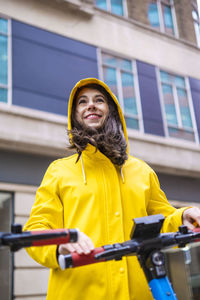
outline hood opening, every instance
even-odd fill
[[[73,125],[72,117],[75,117],[71,114],[74,114],[74,106],[73,104],[81,88],[88,86],[97,85],[99,86],[103,93],[105,93],[109,100],[108,103],[113,101],[117,108],[118,114],[122,125],[123,131],[124,136],[127,142],[127,154],[129,153],[129,149],[127,131],[124,117],[121,108],[117,99],[110,89],[105,83],[98,79],[94,78],[87,78],[81,80],[76,84],[72,90],[69,98],[68,109],[68,128],[69,132],[72,129]]]

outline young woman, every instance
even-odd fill
[[[161,213],[165,216],[163,231],[176,231],[182,222],[190,228],[194,228],[193,221],[200,225],[200,211],[196,208],[186,208],[176,209],[169,204],[160,186],[155,172],[144,162],[129,155],[127,133],[124,118],[116,97],[112,93],[106,84],[94,78],[86,78],[76,84],[71,93],[69,101],[68,118],[69,137],[71,144],[71,148],[75,149],[77,153],[71,156],[55,161],[50,165],[38,190],[30,218],[25,226],[25,230],[57,228],[79,228],[83,233],[79,241],[73,244],[63,244],[58,247],[54,246],[37,247],[28,249],[28,253],[39,263],[51,269],[47,296],[48,300],[80,299],[111,300],[117,299],[122,300],[128,299],[143,300],[152,299],[147,283],[136,257],[127,257],[120,261],[111,261],[62,271],[59,267],[57,260],[57,253],[64,254],[75,251],[79,253],[88,253],[95,247],[124,241],[129,239],[132,226],[132,219],[138,217]]]

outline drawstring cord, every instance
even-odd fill
[[[121,168],[121,176],[123,184],[125,181],[124,182],[124,177],[122,167]]]
[[[83,173],[84,184],[86,185],[87,181],[86,183],[86,179],[84,167],[83,162],[82,155],[82,153],[80,158],[81,158],[82,174]]]

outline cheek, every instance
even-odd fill
[[[109,113],[109,108],[110,107],[106,106],[104,111],[105,113],[105,117],[108,117]]]
[[[76,120],[80,120],[81,118],[81,113],[80,109],[76,109],[75,114],[75,116]]]

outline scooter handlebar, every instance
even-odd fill
[[[11,251],[16,251],[24,247],[39,246],[51,245],[56,244],[56,245],[65,243],[76,242],[78,239],[78,230],[76,229],[52,229],[52,230],[30,231],[21,232],[17,233],[4,233],[0,232],[0,246],[9,246],[11,249]]]
[[[62,269],[72,268],[85,265],[91,264],[99,262],[105,261],[105,259],[96,260],[95,257],[95,255],[101,253],[105,251],[104,247],[98,247],[100,248],[96,248],[88,254],[79,254],[75,252],[72,253],[67,255],[59,255],[58,257],[58,261],[61,268]]]

